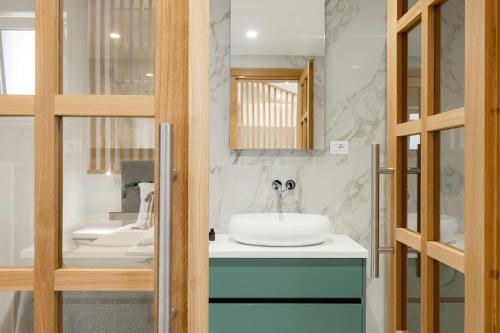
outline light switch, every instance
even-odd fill
[[[349,154],[349,141],[331,141],[330,144],[330,154],[338,155],[338,154],[342,155]]]

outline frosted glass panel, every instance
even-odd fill
[[[144,333],[153,332],[153,293],[145,292],[64,292],[63,297],[63,333]]]
[[[63,118],[64,141],[63,154],[63,260],[65,266],[130,266],[151,267],[153,258],[154,168],[153,156],[154,140],[153,119],[139,118]]]
[[[33,265],[34,218],[34,118],[4,118],[0,117],[0,229],[0,242],[2,249],[0,253],[0,266],[20,266]]]
[[[64,14],[63,90],[65,94],[145,95],[154,93],[155,35],[155,0],[63,0]]]

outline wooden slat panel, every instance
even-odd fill
[[[35,100],[35,96],[25,95],[0,95],[0,117],[9,116],[34,116]]]
[[[403,228],[397,228],[396,231],[396,240],[418,251],[421,251],[421,235],[411,230]]]
[[[138,7],[139,16],[138,20],[139,30],[138,32],[139,36],[138,41],[139,57],[138,61],[139,69],[138,68],[139,73],[138,94],[145,94],[144,83],[145,75],[144,42],[144,0],[139,0]]]
[[[125,0],[120,0],[119,11],[119,33],[120,35],[118,51],[118,68],[119,66],[118,73],[119,93],[123,95],[127,91],[125,86],[124,81],[125,55]]]
[[[115,94],[116,68],[116,41],[112,40],[109,43],[109,50],[110,58],[109,62],[110,69],[109,80],[110,92],[113,96]],[[117,33],[115,17],[115,0],[110,0],[110,9],[109,7],[110,15],[110,32]]]
[[[60,0],[36,1],[36,69],[35,78],[36,82],[35,111],[35,234],[34,246],[35,250],[34,281],[34,333],[60,332],[60,310],[61,306],[58,293],[54,291],[54,271],[61,266],[60,236],[60,229],[62,217],[61,197],[62,155],[62,123],[54,114],[55,104],[55,95],[61,93],[60,78],[60,46],[60,22],[61,4]]]
[[[396,127],[396,134],[398,137],[415,135],[421,133],[422,124],[421,120],[412,120],[414,121],[410,121],[399,124]]]
[[[28,291],[33,290],[33,280],[34,272],[32,268],[0,268],[0,291]]]
[[[155,73],[154,65],[154,31],[155,19],[153,6],[154,0],[149,0],[148,3],[148,42],[147,47],[149,66],[150,73],[153,74]],[[148,77],[147,91],[148,95],[154,93],[154,77]]]
[[[465,257],[464,253],[460,250],[439,242],[431,241],[433,242],[427,242],[427,249],[428,255],[434,259],[447,265],[465,274]]]
[[[257,143],[255,146],[259,148],[262,147],[262,141],[261,120],[261,82],[257,81],[256,83],[257,89],[256,99],[257,105],[257,119],[256,117],[257,124],[256,128],[257,132]]]
[[[128,70],[128,75],[127,94],[132,94],[136,93],[134,86],[134,60],[133,62],[134,55],[134,32],[136,28],[134,21],[134,8],[135,0],[129,0],[128,5],[128,47],[128,56],[127,61],[128,67],[127,72]]]
[[[275,87],[273,87],[273,94],[274,104],[273,108],[274,118],[274,129],[273,133],[274,139],[273,137],[274,144],[273,148],[277,148],[278,146],[278,110],[277,106],[278,106],[277,92],[277,88]]]
[[[100,117],[104,116],[115,117],[154,117],[154,96],[140,95],[111,95],[101,96],[97,95],[91,96],[69,95],[57,95],[55,101],[55,112],[57,116],[80,117]]]
[[[428,117],[427,124],[427,130],[432,131],[443,130],[452,128],[463,127],[465,123],[465,112],[464,108],[454,110],[440,113]]]
[[[154,291],[154,271],[151,269],[123,269],[113,268],[107,269],[103,268],[95,269],[71,268],[56,269],[55,276],[55,289],[59,291]]]
[[[398,33],[401,33],[406,32],[410,30],[417,25],[421,18],[422,7],[420,2],[417,2],[414,6],[407,11],[398,21],[397,24],[397,29]]]
[[[302,69],[290,68],[231,68],[231,75],[239,78],[246,79],[258,78],[259,80],[272,79],[289,80],[298,80],[302,73]]]
[[[105,43],[106,39],[105,32],[106,3],[106,2],[101,0],[100,2],[99,35],[99,91],[103,96],[106,92],[105,77],[105,61],[106,57],[105,52]]]

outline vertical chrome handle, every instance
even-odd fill
[[[170,333],[171,312],[170,286],[171,278],[170,264],[171,258],[171,234],[172,212],[172,183],[174,179],[172,161],[172,125],[167,123],[161,123],[159,131],[159,173],[158,218],[157,229],[159,242],[158,251],[158,298],[158,333]]]
[[[386,247],[380,248],[380,174],[394,174],[394,169],[392,168],[380,167],[380,144],[372,144],[371,151],[371,193],[372,191],[371,200],[371,234],[372,238],[371,247],[371,278],[378,278],[380,274],[380,253],[390,253],[393,249]]]

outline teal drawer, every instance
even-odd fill
[[[338,333],[363,333],[363,310],[361,304],[257,304],[210,304],[209,312],[210,314],[209,333],[215,333]]]
[[[363,259],[210,259],[210,285],[209,292],[211,298],[364,298],[363,291],[364,276]]]

